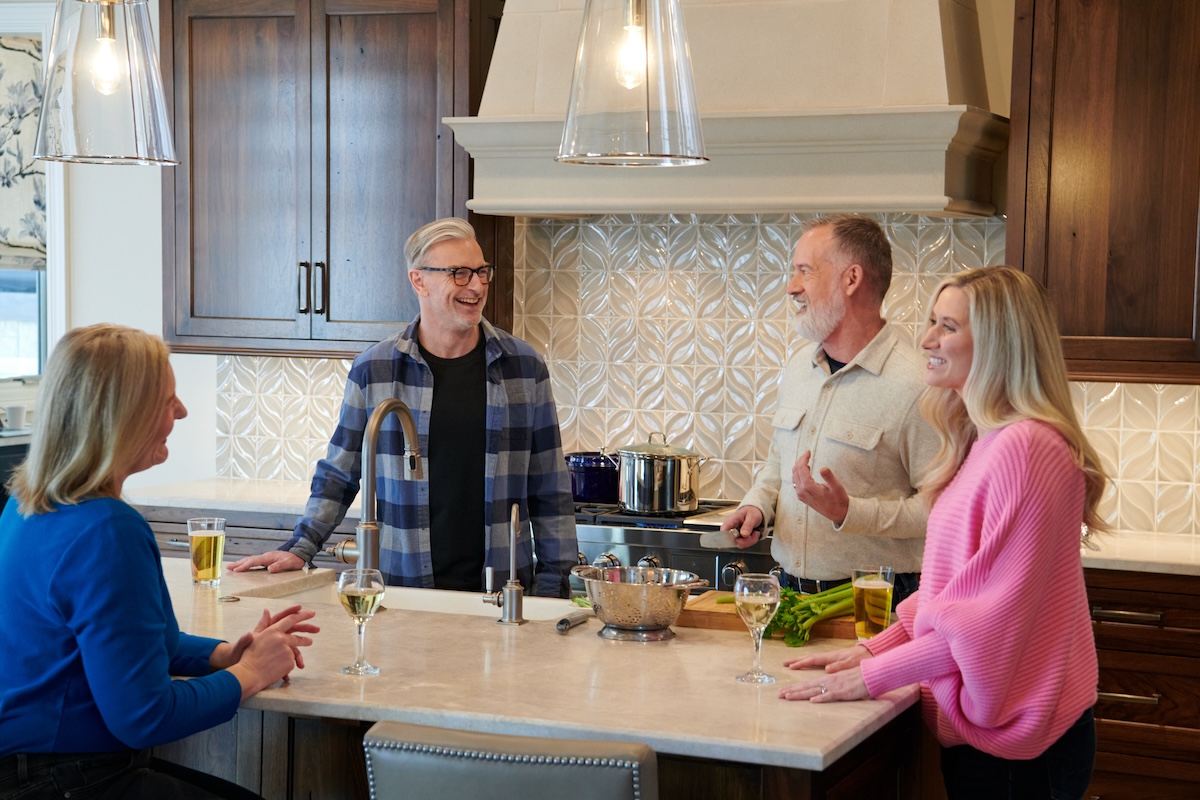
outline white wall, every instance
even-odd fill
[[[110,321],[136,327],[158,335],[163,334],[162,255],[162,175],[162,167],[71,164],[67,168],[67,255],[71,326]],[[126,486],[140,486],[215,476],[216,386],[216,355],[175,355],[171,358],[177,381],[177,393],[189,410],[188,418],[178,421],[168,443],[172,455],[165,464],[131,477]]]

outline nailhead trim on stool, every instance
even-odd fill
[[[617,768],[631,772],[633,781],[633,800],[641,799],[640,774],[640,765],[637,761],[572,757],[556,757],[501,754],[472,750],[378,740],[367,737],[364,741],[370,796],[376,798],[375,779],[371,761],[371,748],[445,756],[509,763],[527,763],[538,764],[591,766],[605,768]]]

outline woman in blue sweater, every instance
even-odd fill
[[[0,798],[198,798],[254,796],[231,784],[151,758],[149,749],[231,720],[241,701],[304,666],[300,648],[311,643],[313,613],[294,606],[274,615],[265,611],[257,627],[232,644],[180,632],[164,581],[157,544],[147,522],[120,498],[126,477],[166,461],[166,438],[186,410],[177,397],[167,349],[162,340],[135,329],[103,324],[73,330],[63,338],[46,365],[29,454],[7,485],[12,496],[0,515],[0,604],[4,633],[0,654]],[[198,676],[184,682],[171,676]]]

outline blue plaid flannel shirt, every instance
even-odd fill
[[[511,504],[519,503],[522,521],[516,562],[519,581],[539,596],[568,597],[568,577],[578,553],[571,491],[547,366],[531,346],[483,321],[487,378],[485,502],[486,565],[493,566],[498,586],[508,579]],[[419,352],[416,335],[419,317],[400,333],[368,348],[355,359],[349,372],[340,417],[325,458],[317,463],[304,516],[298,521],[292,538],[280,548],[310,561],[344,517],[360,488],[362,444],[366,423],[377,403],[392,396],[406,403],[414,415],[421,453],[427,453],[429,422],[433,393],[433,374]],[[376,492],[381,544],[380,567],[388,584],[433,588],[428,480],[403,480],[403,435],[396,415],[389,415],[382,427],[377,445]]]

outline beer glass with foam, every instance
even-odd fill
[[[220,581],[225,540],[225,518],[193,518],[187,520],[193,583],[197,585],[210,586],[217,586]]]
[[[858,641],[865,641],[886,629],[891,619],[891,604],[894,582],[894,572],[892,567],[883,566],[852,569],[852,589],[855,618],[855,630]]]

